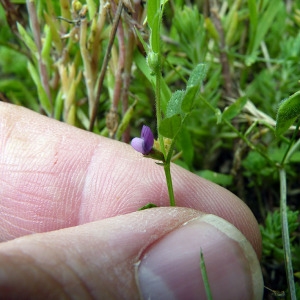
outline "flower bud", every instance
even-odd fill
[[[150,68],[151,72],[151,75],[154,75],[158,73],[159,72],[160,64],[160,58],[158,54],[158,53],[153,52],[149,52],[148,56],[147,57],[147,63]]]
[[[72,1],[72,7],[74,11],[74,12],[79,13],[82,8],[82,3],[80,1],[74,0],[76,1]]]

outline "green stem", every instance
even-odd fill
[[[292,156],[297,150],[300,146],[300,138],[290,149],[286,157],[286,161],[290,161],[290,159]]]
[[[171,206],[176,206],[175,201],[175,199],[174,194],[172,181],[170,169],[170,162],[164,164],[164,168],[168,190],[170,205]]]
[[[281,215],[282,235],[283,243],[284,257],[286,270],[286,274],[289,287],[290,295],[290,296],[292,300],[296,300],[296,294],[293,270],[291,258],[291,254],[288,223],[287,213],[286,194],[287,194],[286,185],[286,173],[284,169],[280,168],[279,170],[280,180],[280,209]]]
[[[161,86],[162,76],[161,55],[160,36],[157,37],[159,38],[155,40],[156,42],[152,48],[152,44],[151,47],[152,54],[147,55],[153,55],[149,57],[150,61],[150,67],[154,73],[156,78],[155,92],[156,98],[156,108],[157,128],[158,138],[160,146],[160,150],[163,154],[165,162],[164,163],[164,169],[168,191],[169,196],[170,206],[175,206],[175,200],[172,181],[170,167],[170,160],[166,160],[169,156],[166,152],[163,136],[160,134],[159,130],[161,123],[162,119],[161,98]],[[160,35],[160,27],[162,19],[162,14],[164,7],[164,5],[158,9],[161,9],[158,22],[158,28],[153,32],[151,27],[151,35],[153,34]],[[156,0],[158,4],[158,8],[160,5],[160,1]]]
[[[162,118],[161,111],[161,58],[159,53],[158,55],[158,65],[159,63],[158,69],[156,73],[156,85],[155,89],[156,99],[156,108],[157,126],[157,130],[160,147],[161,148],[160,150],[163,154],[166,160],[166,154],[164,144],[163,137],[159,132],[159,130]]]
[[[290,157],[290,155],[288,155],[290,150],[296,139],[297,135],[299,131],[300,121],[300,117],[297,123],[296,126],[296,127],[290,142],[287,150],[286,151],[281,163],[283,166],[286,161],[287,161],[287,157]]]

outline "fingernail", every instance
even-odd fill
[[[206,296],[200,269],[200,251],[202,250],[207,271],[208,279],[213,299],[256,299],[262,299],[263,293],[263,281],[260,266],[256,254],[251,245],[241,233],[230,223],[214,215],[205,215],[188,222],[165,236],[145,251],[137,268],[137,281],[142,299],[206,299]]]

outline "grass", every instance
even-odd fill
[[[145,21],[147,13],[145,3],[134,7],[128,1],[123,5],[113,2],[88,1],[82,4],[78,1],[39,1],[36,7],[32,1],[1,1],[0,12],[0,100],[27,107],[35,111],[84,129],[128,143],[132,137],[138,135],[142,124],[146,124],[156,131],[155,98],[158,93],[155,78],[147,63],[146,53],[151,49],[159,52],[162,75],[159,82],[160,112],[163,118],[168,115],[172,120],[164,119],[159,121],[168,123],[167,129],[177,123],[168,103],[183,91],[188,94],[188,81],[196,65],[205,64],[206,76],[200,83],[200,91],[191,98],[190,109],[175,143],[177,158],[176,163],[196,174],[222,185],[240,197],[250,207],[260,224],[263,240],[262,268],[266,287],[265,298],[272,299],[283,295],[287,298],[300,297],[300,285],[294,280],[300,278],[299,210],[299,168],[300,156],[297,121],[299,117],[298,95],[300,71],[300,5],[293,1],[268,0],[262,1],[249,0],[203,1],[191,1],[175,0],[166,2],[162,21],[155,23],[155,9],[149,13],[151,33]],[[286,254],[291,251],[291,261],[287,263]],[[168,136],[170,132],[161,130]]]

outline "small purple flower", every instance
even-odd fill
[[[145,155],[149,154],[152,149],[154,142],[154,138],[153,134],[151,130],[148,126],[143,125],[141,133],[141,138],[134,138],[131,142],[131,146],[137,151]]]

